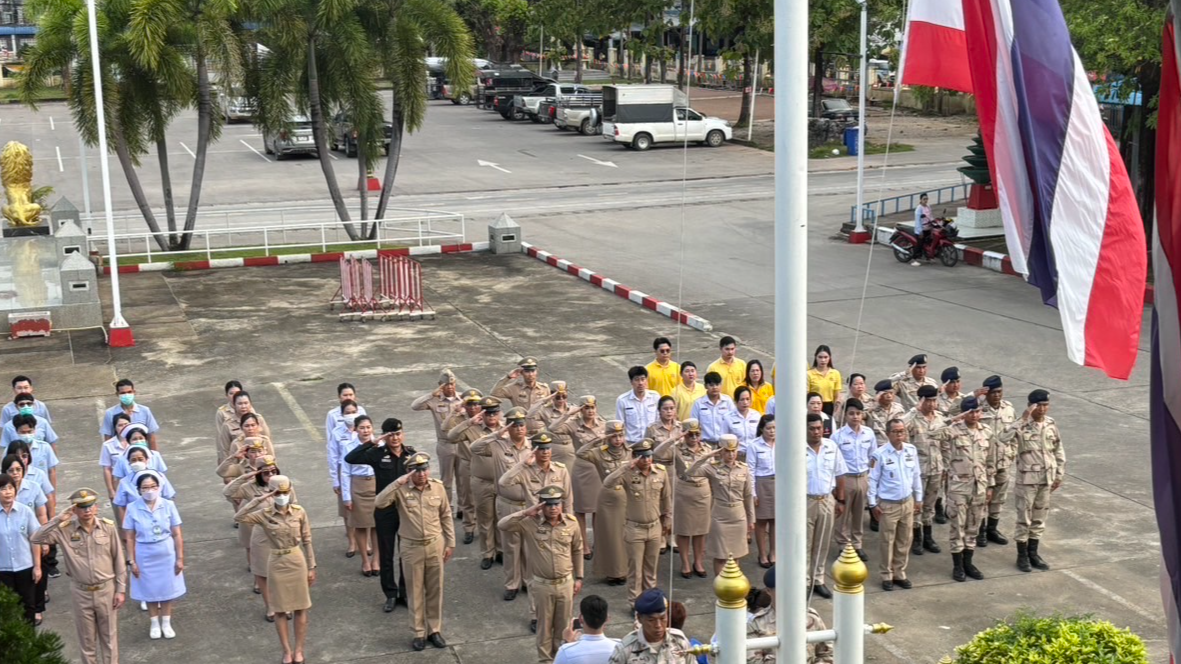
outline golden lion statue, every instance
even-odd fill
[[[24,227],[38,225],[42,207],[32,200],[33,158],[29,148],[22,143],[10,141],[0,155],[0,181],[3,185],[8,203],[2,209],[3,216],[15,227]]]

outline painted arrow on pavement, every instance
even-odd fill
[[[490,167],[496,170],[500,171],[504,173],[510,173],[512,172],[501,167],[496,163],[490,162],[483,160],[478,159],[477,162],[479,167]]]
[[[610,161],[603,161],[581,154],[576,155],[599,165],[606,166],[614,168],[618,168],[617,165]]]

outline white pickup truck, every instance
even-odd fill
[[[721,118],[705,116],[688,107],[687,98],[679,89],[670,85],[636,85],[632,86],[604,86],[603,91],[603,111],[602,136],[606,139],[640,151],[646,150],[656,143],[690,141],[717,148],[732,138],[733,132],[730,122]]]

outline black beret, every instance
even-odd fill
[[[927,356],[924,354],[918,354],[911,357],[908,363],[913,366],[923,365],[927,365]]]
[[[941,380],[943,383],[959,380],[961,376],[958,367],[953,367],[955,366],[944,369],[941,375]]]
[[[982,386],[991,390],[1003,387],[1003,383],[999,375],[993,375],[984,379]]]
[[[879,392],[889,391],[894,389],[893,383],[888,379],[884,379],[877,382],[874,387],[875,391],[881,393]]]
[[[1031,405],[1049,402],[1049,392],[1043,389],[1035,389],[1028,395],[1028,403]]]
[[[765,572],[763,582],[766,588],[775,589],[775,567],[772,567]]]
[[[392,433],[402,431],[403,427],[402,423],[399,419],[391,417],[384,420],[382,424],[382,433]]]
[[[961,412],[970,412],[979,408],[979,404],[977,398],[970,395],[965,397],[961,400],[960,407]]]
[[[635,602],[635,610],[638,615],[654,615],[666,613],[667,608],[667,599],[663,591],[658,588],[651,588],[639,596]]]
[[[935,398],[938,394],[938,390],[935,386],[929,385],[921,385],[917,391],[917,396],[921,398]]]

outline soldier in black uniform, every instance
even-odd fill
[[[365,443],[349,452],[344,459],[347,463],[370,466],[375,470],[376,488],[378,493],[407,472],[405,465],[408,459],[416,453],[413,448],[403,445],[404,435],[402,422],[395,418],[388,418],[382,422],[382,435],[373,442]],[[374,513],[378,541],[381,585],[386,598],[383,611],[388,613],[393,611],[397,603],[406,605],[405,581],[400,559],[398,563],[397,583],[394,572],[394,554],[397,535],[400,525],[400,518],[396,507],[390,506],[383,509],[376,509]]]

